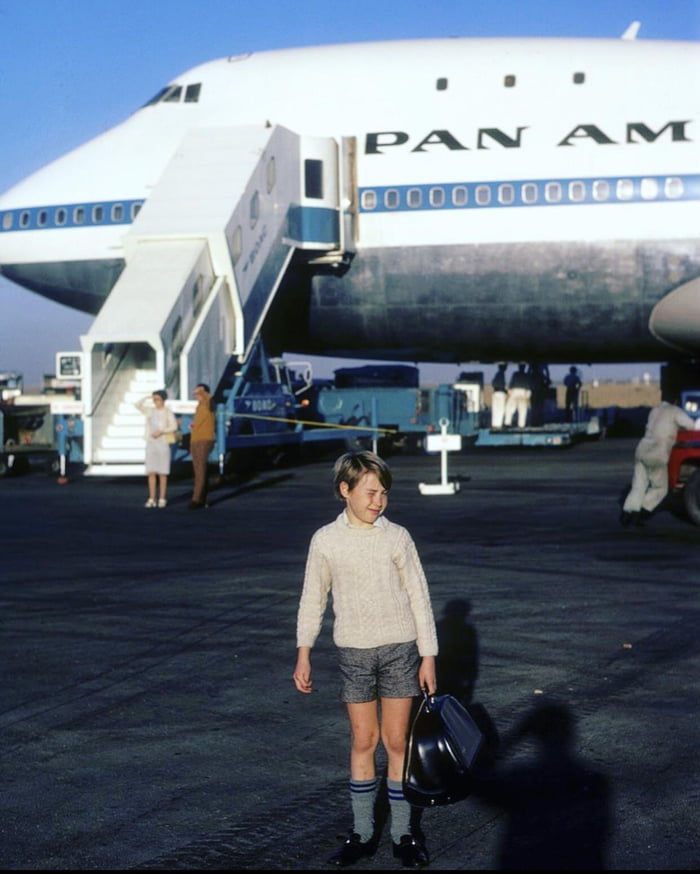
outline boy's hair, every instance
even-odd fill
[[[343,481],[348,484],[349,489],[353,490],[363,475],[368,472],[375,473],[384,489],[388,492],[392,484],[392,475],[388,466],[381,457],[370,451],[361,451],[357,452],[347,452],[337,459],[334,466],[334,489],[336,497],[340,500],[344,500],[340,492],[340,485]]]
[[[163,401],[167,400],[168,395],[166,390],[157,390],[153,392],[153,395],[157,395],[163,399]]]

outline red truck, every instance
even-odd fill
[[[669,461],[668,469],[669,479],[669,492],[677,505],[682,507],[690,521],[700,526],[700,430],[679,431]],[[696,417],[700,414],[700,391],[686,391],[681,394],[681,406],[690,415]]]

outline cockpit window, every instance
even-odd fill
[[[173,103],[182,101],[183,91],[183,86],[177,85],[170,85],[163,88],[143,106],[149,106],[161,102],[168,102]],[[201,90],[201,83],[194,83],[186,86],[184,90],[184,103],[198,103]]]
[[[168,90],[168,88],[164,87],[157,92],[151,99],[143,105],[146,106],[152,105],[160,101],[163,96]]]
[[[182,91],[182,86],[172,86],[162,98],[163,102],[179,102],[181,97]]]

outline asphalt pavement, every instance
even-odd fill
[[[205,511],[187,511],[192,481],[173,480],[166,510],[145,510],[145,479],[74,478],[62,485],[40,472],[0,480],[2,634],[0,864],[4,870],[322,869],[350,828],[347,721],[339,693],[329,618],[313,655],[315,692],[303,697],[293,687],[296,612],[309,537],[342,509],[331,493],[332,456],[293,466],[272,468],[219,483]],[[454,495],[422,495],[418,484],[441,481],[439,456],[397,455],[389,459],[395,479],[386,515],[410,529],[424,563],[437,620],[460,619],[466,694],[488,714],[504,744],[497,765],[506,789],[500,797],[476,794],[456,804],[425,810],[420,819],[434,870],[498,869],[506,855],[522,869],[542,864],[565,844],[583,868],[594,850],[607,870],[695,870],[698,866],[698,705],[700,686],[700,529],[665,511],[640,528],[620,527],[618,498],[631,476],[634,439],[608,439],[563,449],[481,449],[449,454],[447,478],[460,484]],[[564,755],[545,739],[513,734],[544,702],[557,706],[576,729]],[[577,788],[547,806],[543,790],[552,774],[584,775],[582,784],[605,787],[583,801]],[[358,870],[397,868],[386,826],[375,856],[355,866]]]

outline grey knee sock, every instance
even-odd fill
[[[393,842],[398,844],[402,836],[411,833],[410,819],[411,817],[411,806],[405,799],[403,791],[402,782],[387,779],[387,785],[391,816],[391,835]]]
[[[351,800],[354,826],[353,831],[360,835],[360,839],[364,844],[372,838],[374,831],[374,812],[378,781],[376,777],[365,781],[356,781],[351,779],[350,784]]]

